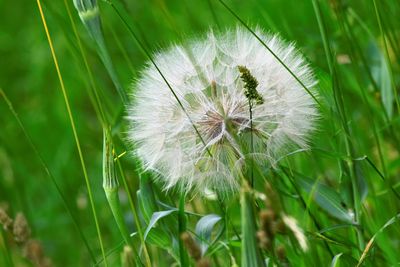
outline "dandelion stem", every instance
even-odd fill
[[[250,98],[249,101],[249,105],[250,123],[250,155],[251,153],[250,162],[250,170],[251,174],[250,184],[253,189],[254,186],[254,164],[253,157],[254,149],[253,130],[253,123],[252,108],[252,104]]]
[[[188,256],[186,252],[184,243],[181,237],[181,235],[186,231],[186,227],[185,206],[185,193],[183,192],[182,191],[179,201],[178,221],[179,235],[179,245],[180,261],[181,267],[188,266]]]

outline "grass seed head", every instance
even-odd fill
[[[13,220],[11,219],[3,208],[0,208],[0,224],[3,225],[4,230],[8,231],[9,230],[11,229],[13,224]]]
[[[52,261],[47,257],[46,257],[44,253],[42,244],[38,241],[33,239],[31,239],[25,243],[23,250],[24,256],[24,257],[28,259],[33,263],[34,263],[34,266],[43,267],[49,267],[53,266]]]
[[[16,216],[13,227],[13,232],[14,238],[16,242],[21,244],[25,243],[30,239],[31,235],[31,230],[26,218],[23,213],[19,212]]]

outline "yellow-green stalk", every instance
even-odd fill
[[[119,185],[115,170],[113,152],[113,146],[110,135],[109,131],[105,131],[103,138],[103,187],[108,202],[115,220],[120,231],[127,245],[132,245],[132,240],[131,242],[130,236],[123,218],[118,193],[118,189]]]
[[[132,248],[129,246],[124,246],[123,251],[121,254],[121,263],[122,267],[135,267],[135,257]]]
[[[97,51],[116,88],[120,96],[123,103],[126,104],[128,101],[128,97],[121,84],[116,72],[112,61],[105,42],[102,29],[99,8],[96,0],[74,0],[74,5],[82,22],[87,30],[92,39],[94,40],[97,46]]]

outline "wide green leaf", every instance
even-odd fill
[[[394,99],[391,81],[390,74],[387,61],[384,55],[376,43],[371,41],[368,46],[367,51],[369,62],[371,69],[373,77],[380,89],[381,97],[383,105],[389,117],[392,117],[393,111],[393,103]]]
[[[196,225],[196,229],[195,230],[197,237],[198,241],[200,244],[202,255],[204,255],[208,248],[211,242],[211,234],[216,223],[217,224],[221,219],[221,217],[215,214],[210,214],[201,218]]]
[[[242,233],[243,237],[242,240],[241,255],[242,257],[241,266],[246,267],[265,266],[265,263],[262,257],[261,252],[258,246],[258,242],[256,236],[256,226],[254,206],[253,202],[254,200],[251,193],[247,191],[242,193],[241,200],[241,211],[242,229]]]
[[[177,209],[172,209],[174,210],[170,210],[154,212],[152,216],[144,234],[144,235],[145,240],[150,231],[156,224],[159,220],[177,211]]]
[[[332,216],[340,220],[345,222],[352,223],[353,219],[351,213],[342,206],[343,201],[340,196],[335,190],[320,182],[307,178],[303,176],[296,176],[296,182],[303,190],[312,195],[312,199],[324,210]]]

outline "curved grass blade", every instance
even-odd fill
[[[146,229],[144,233],[144,238],[146,239],[150,231],[155,225],[159,220],[173,213],[178,211],[178,209],[172,209],[174,210],[170,210],[154,212]]]
[[[97,51],[112,80],[121,98],[123,104],[128,104],[128,99],[127,95],[122,86],[120,82],[114,67],[106,45],[102,29],[100,16],[99,12],[99,8],[96,0],[74,0],[74,4],[76,9],[77,10],[82,22],[87,30],[90,36],[95,42],[97,46]]]
[[[353,223],[353,218],[345,208],[343,208],[341,204],[342,202],[340,195],[329,187],[317,181],[308,178],[302,177],[296,177],[296,183],[304,190],[308,193],[313,195],[311,196],[316,202],[319,206],[332,216],[342,221],[349,223]]]
[[[368,242],[357,264],[357,267],[361,266],[361,265],[364,261],[372,247],[374,242],[378,235],[380,235],[385,229],[399,220],[400,220],[400,213],[399,213],[386,222],[372,237]]]
[[[334,267],[349,266],[354,266],[358,263],[357,262],[355,259],[348,255],[343,253],[340,253],[336,255],[335,256],[332,260],[330,267]]]
[[[221,217],[215,214],[210,214],[203,217],[197,222],[195,230],[196,236],[200,245],[202,256],[205,254],[211,242],[211,234],[215,225],[222,219]]]

